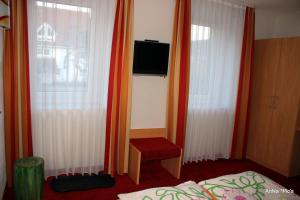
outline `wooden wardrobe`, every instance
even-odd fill
[[[285,38],[261,40],[255,40],[255,46],[254,63],[252,85],[251,93],[250,116],[248,137],[247,154],[247,158],[288,177],[291,176],[300,175],[300,37],[296,38]]]

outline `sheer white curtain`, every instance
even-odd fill
[[[104,161],[107,97],[110,57],[115,11],[115,0],[28,0],[29,34],[31,102],[32,114],[33,147],[34,155],[43,157],[45,161],[45,170],[46,176],[54,176],[64,173],[95,173],[103,169]]]
[[[184,162],[210,159],[214,160],[220,158],[228,158],[230,151],[233,130],[237,91],[242,43],[245,8],[225,1],[211,0],[192,0],[191,53],[190,80],[189,98],[188,107],[186,133]]]

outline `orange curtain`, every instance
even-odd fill
[[[189,82],[190,54],[191,20],[191,0],[176,0],[174,20],[173,27],[173,34],[171,55],[170,70],[169,84],[168,105],[168,122],[167,126],[168,134],[168,139],[173,142],[183,147],[184,145],[184,141],[186,121],[187,107],[188,102]]]
[[[133,11],[133,0],[117,0],[117,5],[114,29],[112,46],[110,70],[108,92],[107,114],[106,135],[105,162],[104,171],[113,175],[114,175],[117,170],[121,175],[127,170],[126,163],[127,163],[128,145],[128,138],[130,122],[130,107],[129,105],[131,88],[130,90],[132,75],[132,55],[133,47],[132,49]]]
[[[12,186],[13,180],[13,164],[15,160],[24,156],[28,156],[32,155],[31,121],[30,104],[29,69],[28,44],[27,15],[27,0],[10,0],[11,12],[11,28],[5,31],[4,42],[3,69],[4,104],[4,117],[5,133],[6,155],[7,174],[8,186]]]
[[[238,159],[245,158],[247,146],[248,123],[249,115],[250,98],[251,82],[252,68],[254,56],[254,33],[255,17],[254,8],[246,7],[244,31],[241,61],[240,73],[238,90],[237,103],[236,109],[234,130],[233,137],[231,154],[231,158]]]

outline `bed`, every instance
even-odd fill
[[[247,171],[237,174],[232,174],[219,177],[202,181],[198,183],[191,181],[186,182],[176,186],[166,187],[152,188],[140,191],[124,194],[119,194],[118,197],[121,200],[232,200],[230,199],[237,200],[300,200],[299,196],[295,194],[293,190],[285,188],[268,178],[254,171]]]

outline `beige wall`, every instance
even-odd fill
[[[132,102],[131,125],[131,129],[142,128],[162,128],[166,127],[166,119],[168,83],[168,77],[152,76],[134,75],[132,85]],[[171,43],[172,36],[173,16],[174,12],[175,0],[134,0],[134,40],[142,40],[146,39],[159,40],[160,42]]]
[[[274,38],[285,37],[289,37],[300,36],[300,7],[298,11],[297,10],[293,10],[263,9],[257,8],[256,11],[256,25],[255,38],[258,39]]]

